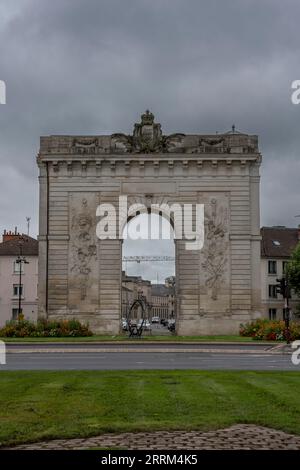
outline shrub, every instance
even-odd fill
[[[265,319],[258,319],[244,325],[240,325],[240,336],[251,337],[256,340],[284,340],[285,336],[285,322],[281,320],[282,321],[272,321]],[[291,322],[290,327],[291,341],[293,341],[300,338],[300,323],[296,322]]]
[[[88,325],[83,325],[77,320],[72,319],[70,320],[62,320],[48,321],[44,319],[34,323],[26,320],[12,321],[6,323],[6,326],[0,329],[0,337],[51,337],[79,337],[92,336],[92,332],[90,330]]]

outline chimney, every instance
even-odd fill
[[[21,237],[20,233],[17,232],[17,228],[15,228],[15,232],[4,230],[2,238],[2,242],[5,242],[11,240],[16,240],[20,238]]]

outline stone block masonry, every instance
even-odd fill
[[[178,133],[167,136],[162,134],[161,125],[155,122],[153,114],[147,111],[135,125],[133,135],[120,134],[91,136],[41,136],[38,158],[40,190],[39,259],[39,316],[51,318],[75,318],[89,323],[94,332],[117,334],[120,330],[121,304],[122,239],[99,240],[96,236],[97,206],[102,203],[113,203],[117,210],[119,196],[126,195],[130,204],[141,203],[147,207],[152,204],[205,204],[205,241],[202,251],[189,251],[185,249],[185,240],[176,240],[176,313],[178,334],[185,335],[237,333],[240,324],[260,314],[260,261],[259,172],[261,160],[257,136],[235,132],[213,135],[187,135]]]

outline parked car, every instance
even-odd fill
[[[175,319],[171,319],[169,320],[168,321],[168,330],[172,332],[173,331],[175,331]]]
[[[163,318],[163,320],[162,318],[160,323],[164,326],[168,326],[168,319]]]
[[[159,323],[160,322],[160,318],[158,316],[154,316],[153,318],[152,316],[152,323]]]

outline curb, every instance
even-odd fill
[[[95,348],[91,349],[85,348],[78,348],[74,349],[70,348],[66,349],[45,348],[41,349],[30,349],[20,349],[8,350],[6,354],[39,354],[52,353],[56,354],[63,353],[65,354],[70,353],[89,353],[91,354],[98,353],[148,353],[210,353],[217,354],[215,353],[224,354],[244,354],[275,355],[291,354],[289,352],[273,350],[263,350],[259,349],[254,350],[234,349],[221,349],[199,348],[182,348],[178,349],[172,348],[157,348],[154,350],[147,348],[141,348],[137,350],[136,348]]]
[[[232,346],[236,345],[241,346],[247,346],[256,347],[257,345],[266,346],[272,347],[281,346],[281,344],[269,342],[255,342],[213,341],[159,341],[161,340],[153,341],[138,340],[110,341],[101,341],[79,342],[74,341],[70,342],[54,342],[13,342],[7,341],[6,343],[4,338],[3,340],[7,346],[13,345],[22,346],[28,345],[33,346],[33,345],[42,346],[47,345],[52,346],[63,345],[78,345],[82,346],[93,345],[116,345],[114,346],[121,345],[164,345],[199,345],[203,346],[212,345],[228,345]]]

